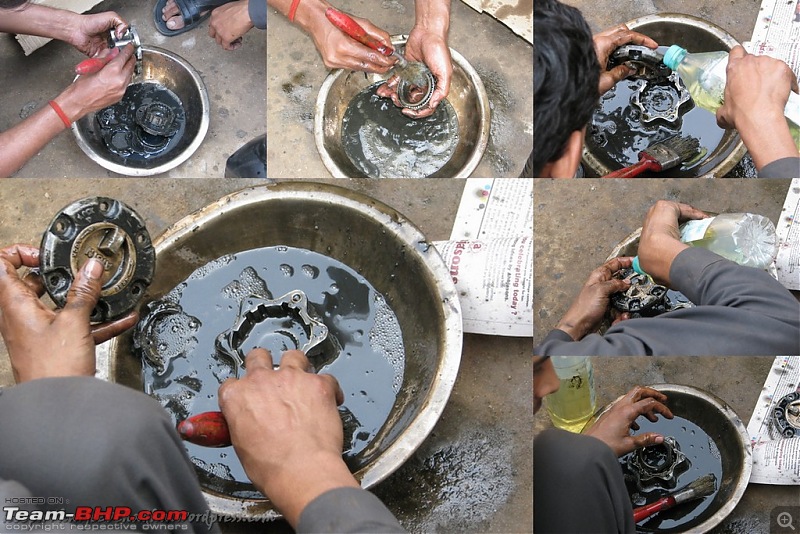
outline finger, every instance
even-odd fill
[[[400,111],[405,115],[417,119],[427,117],[431,115],[435,112],[435,108],[427,106],[418,110],[413,110],[408,108],[404,108]]]
[[[748,55],[747,51],[740,45],[735,45],[729,53],[729,65],[731,60],[735,60],[740,59]]]
[[[273,359],[270,351],[260,347],[251,350],[246,356],[244,364],[246,369],[253,369],[261,367],[269,369],[273,369]]]
[[[635,431],[639,430],[640,429],[640,425],[634,421],[630,424],[629,428]]]
[[[134,46],[130,45],[126,45],[118,49],[119,51],[118,56],[112,60],[106,65],[113,65],[117,68],[124,69],[128,60],[132,58],[134,53]]]
[[[628,320],[632,317],[629,312],[620,312],[614,308],[612,311],[613,318],[612,322],[612,326],[623,321]]]
[[[133,311],[123,317],[113,321],[92,326],[91,331],[95,344],[100,344],[105,342],[122,333],[135,325],[139,318],[138,312]]]
[[[75,315],[77,319],[89,323],[92,312],[99,299],[101,291],[101,285],[100,278],[102,277],[104,270],[103,264],[95,258],[90,258],[83,266],[69,289],[63,313],[70,315]]]
[[[652,398],[646,398],[634,403],[633,407],[636,414],[647,416],[653,423],[658,420],[652,412],[656,412],[663,415],[669,419],[673,418],[673,415],[669,408],[664,404]]]
[[[22,279],[23,283],[33,292],[40,298],[44,295],[45,291],[44,283],[41,274],[36,270],[27,272]]]
[[[677,205],[680,211],[679,216],[679,221],[701,219],[710,217],[709,215],[702,211],[690,205],[686,204],[678,203]]]
[[[39,267],[39,249],[27,244],[16,244],[5,248],[0,249],[0,259],[7,261],[16,269],[23,267]]]
[[[627,280],[612,279],[596,284],[601,292],[601,294],[607,297],[619,292],[626,291],[630,286],[630,282]]]
[[[662,403],[667,401],[667,396],[663,393],[653,388],[648,387],[644,386],[636,386],[632,391],[632,401],[636,402],[644,398],[653,398]]]
[[[628,44],[633,44],[645,46],[649,48],[654,49],[658,47],[658,44],[652,39],[640,33],[632,31],[626,28],[620,28],[613,33],[610,37],[615,48]]]
[[[291,367],[305,371],[309,371],[312,367],[306,355],[301,350],[290,350],[283,353],[280,365],[281,368],[287,368]]]
[[[327,374],[321,374],[319,377],[326,381],[334,394],[336,405],[339,406],[343,404],[344,400],[344,395],[343,391],[340,386],[337,379],[331,375]]]
[[[226,408],[228,404],[230,396],[235,386],[240,380],[236,378],[228,378],[221,384],[218,390],[218,403],[223,413],[226,414]],[[253,354],[252,350],[249,354]]]
[[[625,268],[630,268],[632,265],[633,258],[629,257],[618,257],[610,259],[592,272],[587,280],[587,284],[592,283],[596,283],[611,279],[615,273]]]
[[[663,436],[654,432],[650,432],[642,434],[631,437],[636,448],[646,447],[661,444],[664,440]]]
[[[619,65],[603,73],[612,80],[614,85],[615,84],[633,74],[637,71],[631,68],[626,65]]]

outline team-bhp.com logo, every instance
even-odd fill
[[[80,506],[76,507],[74,512],[68,513],[64,510],[27,510],[17,506],[4,506],[3,510],[4,528],[18,530],[15,526],[29,525],[33,523],[48,524],[58,523],[63,524],[69,523],[78,527],[91,525],[96,526],[100,524],[135,525],[137,529],[147,526],[152,530],[164,528],[185,526],[186,522],[194,519],[186,510],[143,510],[135,512],[129,507],[120,506],[116,507],[96,507]]]

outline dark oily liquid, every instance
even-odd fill
[[[167,315],[147,314],[136,334],[136,344],[152,349],[163,361],[163,375],[158,367],[143,359],[143,379],[145,392],[155,397],[177,421],[198,413],[219,410],[217,391],[223,380],[238,374],[232,359],[215,351],[216,336],[233,326],[239,315],[241,301],[252,295],[268,299],[277,299],[294,290],[304,291],[310,305],[342,346],[338,356],[316,370],[336,376],[346,397],[340,412],[345,428],[344,458],[349,461],[365,448],[384,424],[402,383],[404,368],[404,347],[397,318],[383,297],[360,275],[346,265],[318,253],[290,247],[279,246],[251,250],[222,257],[200,268],[157,303],[149,304],[150,310],[163,305],[180,308],[180,313]],[[206,448],[186,442],[187,452],[201,473],[237,484],[226,492],[243,497],[256,495],[232,448]],[[280,363],[280,349],[296,348],[285,336],[269,334],[262,323],[242,347],[244,352],[257,345],[272,348],[274,364]],[[274,326],[283,329],[288,326],[277,321]]]
[[[423,178],[432,175],[446,164],[453,154],[458,143],[458,120],[454,109],[446,99],[441,101],[432,115],[423,119],[413,119],[404,115],[389,99],[378,96],[375,92],[382,81],[364,89],[350,102],[342,120],[342,141],[346,154],[354,165],[366,175],[373,178],[388,177]]]
[[[665,172],[674,177],[690,177],[703,175],[711,170],[726,154],[708,157],[716,149],[725,133],[716,123],[715,115],[706,110],[696,106],[690,101],[683,104],[680,109],[679,118],[673,124],[660,118],[646,123],[641,120],[641,111],[632,101],[633,94],[640,87],[637,80],[623,80],[601,97],[600,106],[596,109],[586,134],[586,144],[589,151],[611,170],[635,164],[639,161],[639,153],[656,143],[677,135],[694,137],[700,140],[700,155]],[[678,90],[671,85],[657,87],[644,105],[652,112],[665,112],[664,106],[673,101],[658,92],[668,91],[677,96]],[[649,172],[641,176],[659,175]],[[667,48],[661,47],[659,51],[664,52]]]
[[[646,493],[640,493],[634,483],[628,483],[628,489],[634,508],[656,501],[660,498],[674,493],[700,477],[712,472],[717,479],[715,491],[709,496],[680,504],[669,510],[663,511],[640,523],[643,531],[676,529],[692,521],[710,506],[719,490],[722,479],[722,469],[721,454],[713,439],[701,428],[689,420],[676,416],[671,420],[659,416],[658,422],[653,423],[643,417],[636,419],[641,428],[632,434],[637,435],[648,432],[657,432],[666,437],[673,436],[692,466],[678,476],[674,489],[662,489],[658,488]],[[624,466],[630,454],[622,457],[619,462]]]
[[[185,113],[181,101],[173,92],[156,82],[133,83],[128,87],[121,101],[96,113],[95,118],[100,130],[100,134],[108,150],[126,160],[143,161],[168,152],[178,144],[185,131]],[[174,121],[168,135],[155,135],[144,130],[137,122],[137,109],[155,103],[160,103],[170,110]]]

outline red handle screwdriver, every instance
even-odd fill
[[[383,43],[377,39],[368,34],[364,28],[348,15],[333,8],[327,8],[325,14],[334,26],[352,38],[386,56],[390,56],[394,55],[398,60],[401,68],[405,67],[406,62],[405,58],[392,47]]]
[[[186,441],[199,445],[207,447],[224,447],[232,445],[228,425],[222,412],[215,411],[197,414],[177,423],[177,430],[181,438]]]
[[[109,62],[115,58],[119,53],[119,49],[115,47],[110,50],[110,53],[103,57],[95,57],[87,59],[79,63],[75,68],[75,73],[79,75],[85,75],[97,73]]]

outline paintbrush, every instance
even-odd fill
[[[639,153],[639,162],[635,164],[605,175],[603,178],[628,178],[637,176],[646,171],[650,170],[658,172],[678,166],[679,164],[692,158],[699,151],[699,139],[690,136],[682,137],[678,135],[654,144]]]
[[[654,502],[634,509],[634,522],[638,523],[658,512],[669,509],[681,503],[702,498],[707,496],[714,492],[716,488],[716,479],[715,474],[711,473],[700,477],[683,488],[668,496],[661,498]]]

